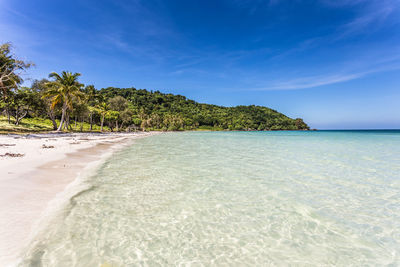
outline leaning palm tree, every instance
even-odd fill
[[[72,110],[73,105],[73,101],[77,99],[83,99],[84,96],[80,89],[83,85],[79,83],[77,79],[82,74],[78,73],[74,73],[63,71],[61,75],[55,72],[49,73],[49,78],[54,78],[54,81],[47,83],[48,88],[49,87],[48,91],[44,95],[44,97],[51,97],[51,108],[53,109],[57,104],[62,103],[62,112],[60,124],[57,130],[58,131],[62,130],[64,123],[67,124],[67,119],[68,111]]]

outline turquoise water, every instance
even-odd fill
[[[97,174],[90,177],[85,181],[88,189],[75,195],[63,211],[61,216],[40,236],[24,260],[23,266],[99,266],[104,263],[110,266],[160,266],[171,265],[210,266],[321,265],[360,266],[400,265],[400,131],[318,131],[314,132],[210,132],[170,133],[137,140],[134,145],[116,154],[104,164]]]

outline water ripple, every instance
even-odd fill
[[[65,208],[65,216],[57,219],[28,251],[22,266],[99,266],[104,263],[113,266],[163,266],[167,265],[230,266],[290,265],[372,265],[376,266],[400,264],[400,138],[398,133],[380,134],[375,132],[367,133],[320,132],[310,133],[287,132],[283,133],[174,133],[138,140],[135,145],[117,154],[104,165],[96,175],[88,178],[89,189],[76,195]]]

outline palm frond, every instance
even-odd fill
[[[51,105],[51,109],[54,109],[56,105],[62,102],[62,96],[60,95],[56,95],[52,98]]]
[[[55,72],[51,72],[49,75],[49,78],[53,78],[57,81],[61,81],[62,79],[62,78],[59,74]]]

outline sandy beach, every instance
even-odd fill
[[[40,221],[55,207],[54,202],[70,187],[77,183],[77,179],[92,171],[114,152],[124,146],[131,144],[135,139],[152,135],[155,133],[117,133],[101,134],[76,133],[72,134],[46,134],[20,135],[6,135],[0,136],[0,208],[1,212],[0,219],[0,266],[14,266],[18,260],[22,251],[31,241],[40,225]]]

